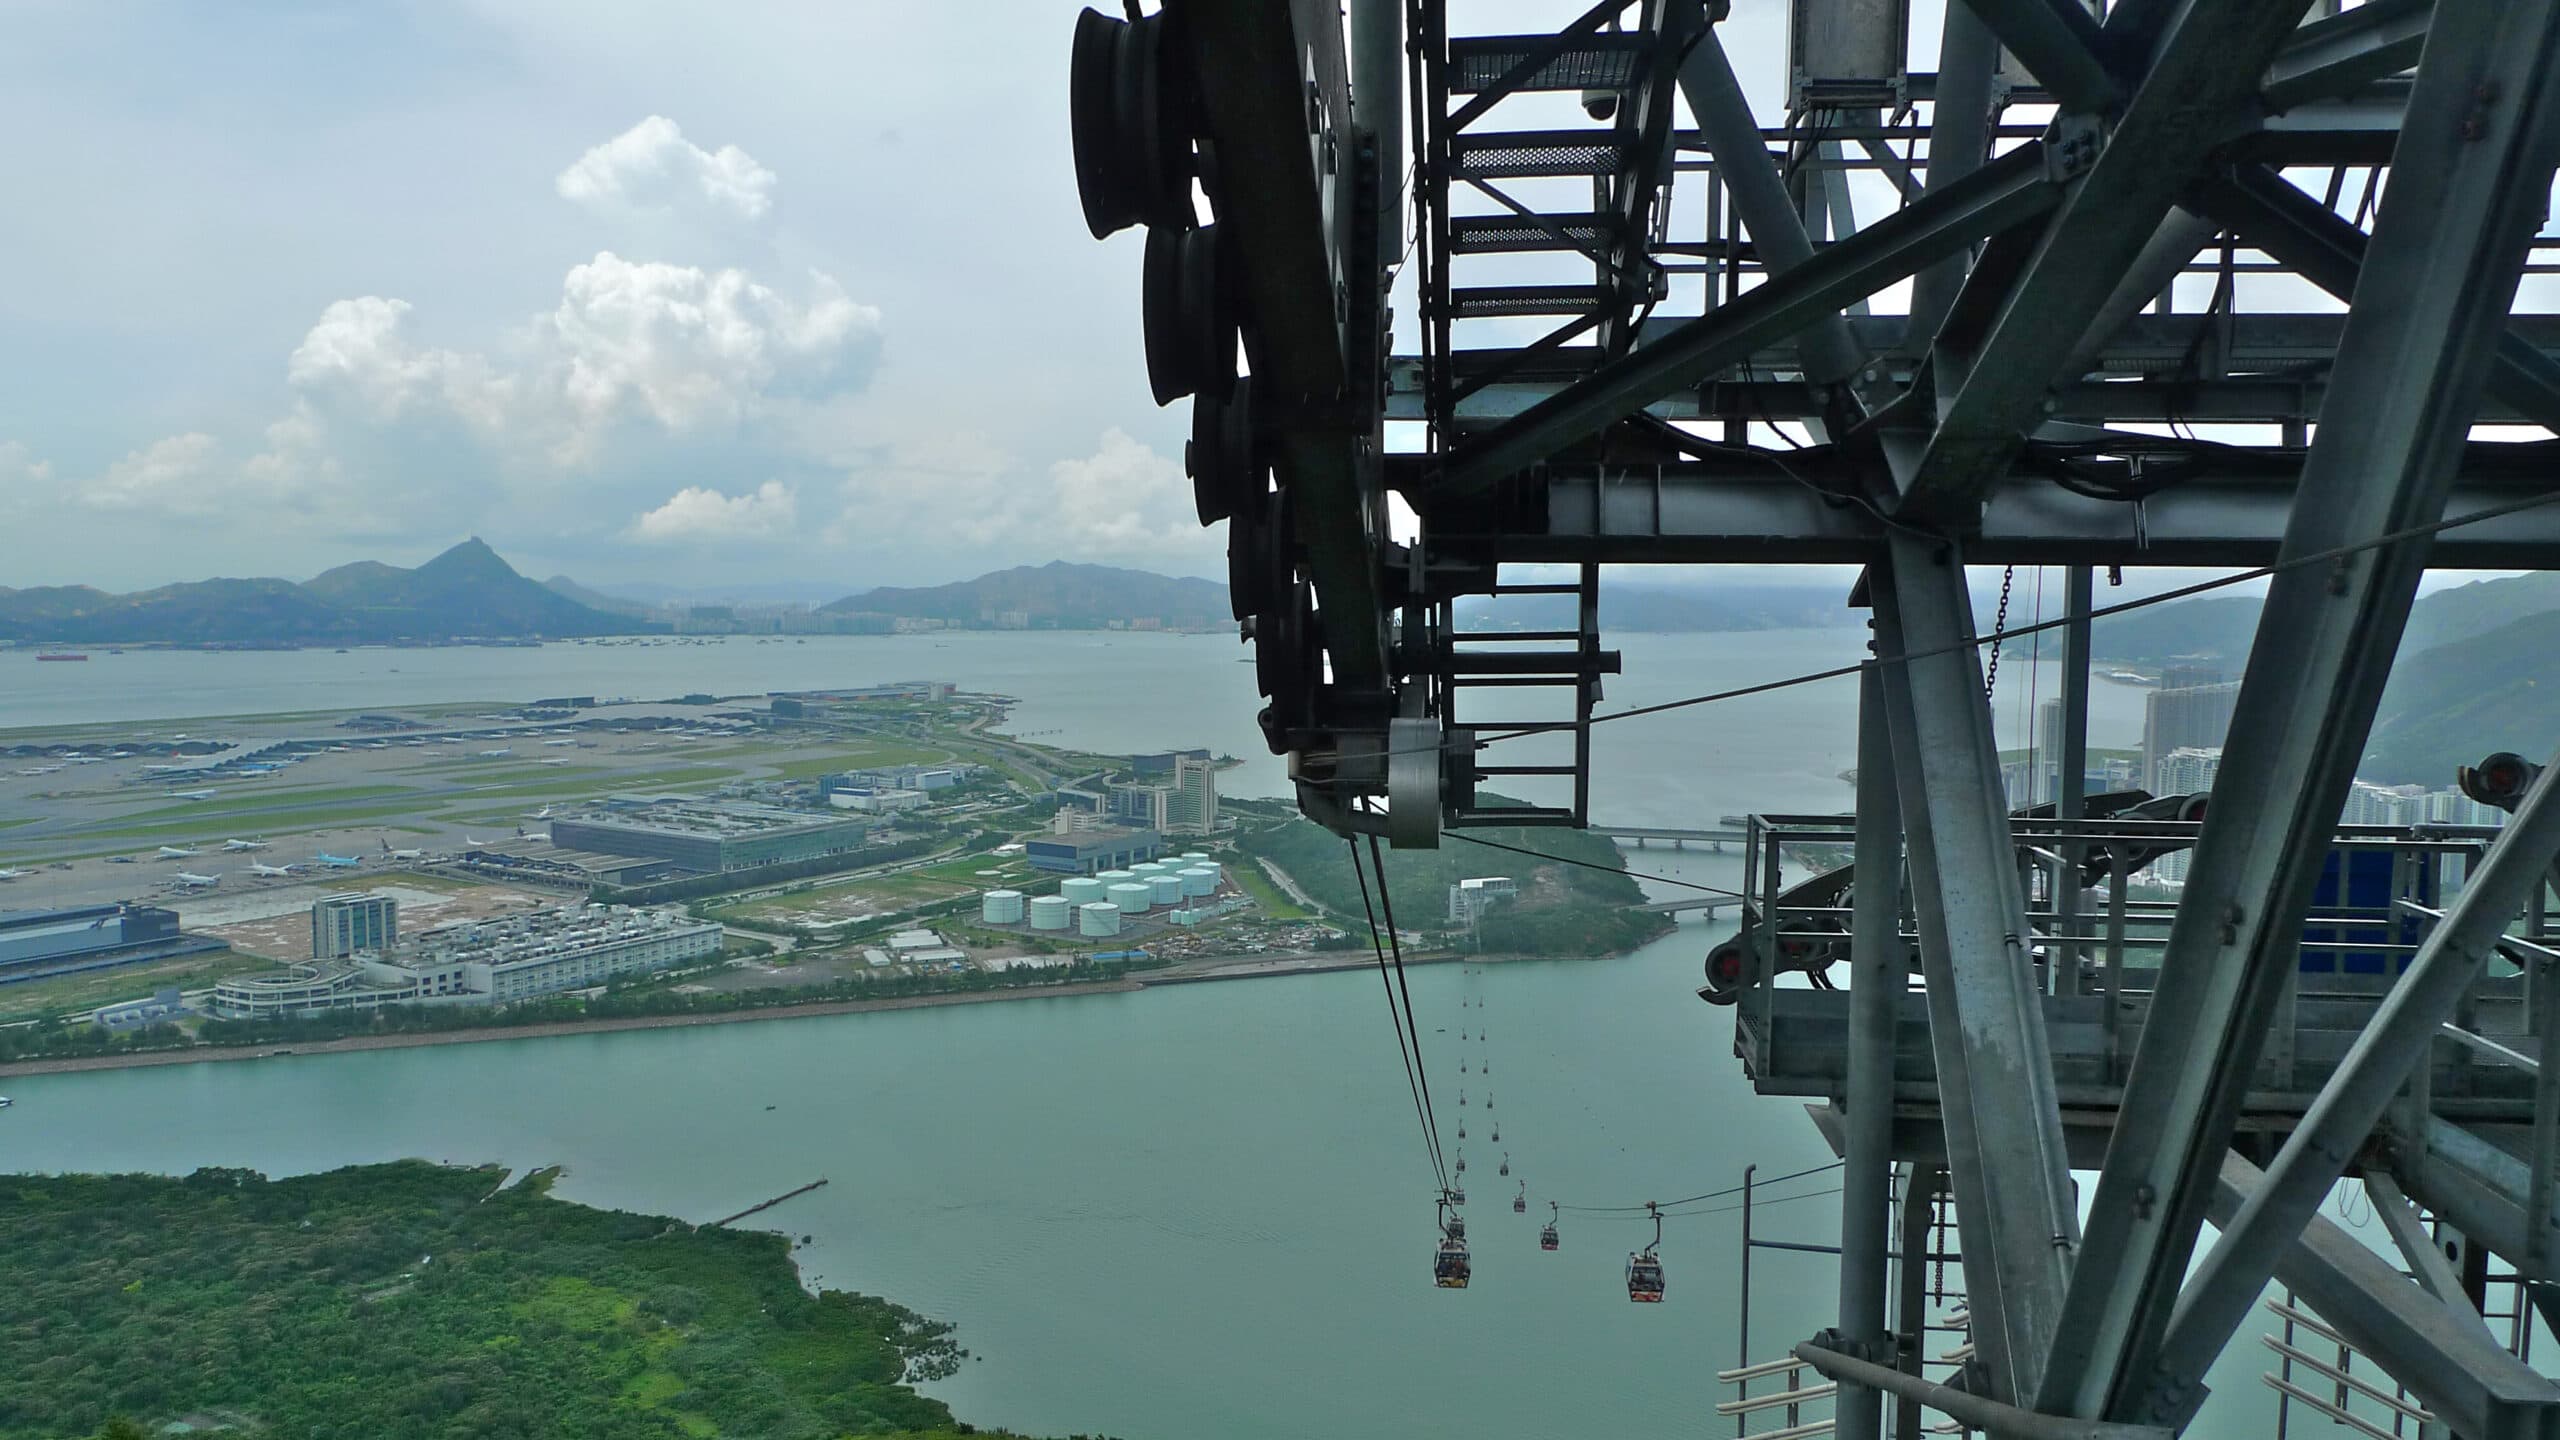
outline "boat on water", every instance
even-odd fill
[[[40,652],[36,658],[42,662],[61,662],[86,661],[90,658],[86,653],[68,652]]]
[[[0,1108],[8,1108],[12,1102],[8,1096],[0,1096]]]

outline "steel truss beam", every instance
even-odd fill
[[[2098,22],[2075,0],[1962,0],[2066,111],[2092,113],[2110,110],[2122,100],[2123,92],[2098,55],[2102,38]]]
[[[1763,459],[1740,456],[1663,466],[1558,464],[1516,483],[1510,502],[1432,513],[1431,545],[1458,554],[1484,550],[1514,561],[1633,564],[1865,564],[1882,556],[1886,531],[1863,507],[1827,496]],[[2262,566],[2277,560],[2296,488],[2296,475],[2278,470],[2248,474],[2208,469],[2135,505],[2077,495],[2041,477],[2020,475],[1992,492],[1965,550],[1978,564],[2141,564],[2163,566]],[[2560,552],[2560,502],[2441,531],[2429,551],[2429,564],[2452,568],[2537,568]],[[2458,476],[2444,509],[2447,517],[2479,513],[2534,500],[2551,492],[2548,462],[2527,450],[2510,466]],[[1801,460],[1787,460],[1798,476],[1828,473]]]
[[[2204,1373],[2254,1305],[2285,1242],[2314,1216],[2412,1070],[2428,1058],[2441,1028],[2481,973],[2512,918],[2543,885],[2553,856],[2560,853],[2560,769],[2546,769],[2401,977],[2373,1014],[2235,1218],[2222,1225],[2219,1241],[2189,1277],[2163,1340],[2147,1398],[2121,1408],[2162,1418],[2179,1411],[2187,1397],[2200,1395]]]
[[[1693,385],[1766,345],[1788,338],[1938,258],[2035,216],[2054,203],[2055,189],[2045,174],[2042,147],[2031,144],[2009,152],[1974,174],[1824,249],[1789,273],[1784,282],[1761,285],[1703,316],[1685,322],[1484,435],[1454,454],[1435,489],[1453,494],[1478,491],[1686,385]]]
[[[2024,1405],[2035,1395],[2059,1317],[2078,1227],[2058,1102],[1989,709],[1959,554],[1898,532],[1887,545],[1891,560],[1864,586],[1874,609],[1895,774],[1909,853],[1932,1042],[1978,1348],[1992,1399]]]
[[[1889,1359],[1886,1281],[1892,1224],[1891,1199],[1895,1029],[1908,983],[1908,966],[1901,931],[1902,834],[1886,688],[1881,669],[1869,668],[1860,678],[1856,857],[1860,882],[1853,893],[1851,1003],[1839,1279],[1839,1328],[1846,1341],[1871,1360]],[[1881,1426],[1880,1394],[1871,1387],[1848,1385],[1835,1408],[1838,1440],[1877,1440]]]
[[[2255,92],[2264,67],[2294,31],[2304,8],[2293,0],[2224,0],[2186,6],[2171,25],[2120,121],[2047,226],[2014,281],[1987,257],[1966,290],[1984,290],[1978,308],[1997,311],[1979,337],[1958,333],[1969,307],[1964,297],[1939,338],[1934,369],[1943,400],[1935,428],[1917,459],[1897,463],[1901,507],[1915,514],[1944,516],[1962,523],[2031,427],[2063,362],[2212,148],[2226,137],[2230,115]]]
[[[2374,1358],[2464,1440],[2508,1440],[2560,1436],[2560,1388],[2496,1344],[2476,1322],[2455,1314],[2323,1215],[2315,1214],[2274,1259],[2274,1273],[2358,1350]],[[2256,1168],[2236,1155],[2225,1155],[2216,1178],[2213,1212],[2218,1221],[2232,1218],[2262,1179]]]
[[[1703,30],[1679,68],[1679,85],[1713,154],[1736,213],[1773,281],[1811,259],[1815,253],[1802,217],[1790,198],[1715,29],[1706,23],[1700,0],[1682,0],[1680,13]],[[1814,321],[1798,339],[1808,379],[1818,385],[1844,381],[1862,367],[1867,357],[1837,310]]]
[[[2269,168],[2245,165],[2227,176],[2209,177],[2198,190],[2198,199],[2245,241],[2339,299],[2351,300],[2368,245],[2368,237],[2355,225]],[[2495,364],[2489,379],[2489,391],[2521,414],[2560,432],[2560,361],[2548,356],[2510,325],[2498,338]]]
[[[2119,1419],[2189,1403],[2148,1385],[2226,1144],[2289,970],[2332,822],[2344,799],[2427,558],[2421,546],[2397,545],[2272,580],[2216,788],[2161,968],[2039,1409]],[[2544,94],[2560,13],[2553,0],[2441,9],[2432,32],[2284,546],[2288,554],[2316,553],[2373,539],[2440,516],[2551,180],[2554,130]]]

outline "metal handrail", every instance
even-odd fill
[[[2352,1389],[2421,1423],[2431,1422],[2436,1418],[2431,1412],[2375,1385],[2332,1362],[2323,1361],[2272,1335],[2259,1337],[2267,1347],[2288,1359],[2332,1381]]]
[[[1813,1386],[1717,1403],[1715,1409],[1719,1416],[1730,1416],[1781,1407],[1789,1407],[1835,1396],[1838,1387],[1835,1381]]]
[[[1718,1371],[1716,1377],[1719,1383],[1732,1384],[1780,1373],[1791,1373],[1807,1368],[1807,1362],[1791,1355],[1774,1360],[1739,1368]]]
[[[2299,1386],[2272,1373],[2262,1373],[2262,1381],[2277,1391],[2341,1424],[2351,1427],[2372,1440],[2403,1440],[2391,1431]]]

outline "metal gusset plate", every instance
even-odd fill
[[[1193,130],[1189,64],[1171,37],[1168,18],[1162,13],[1131,22],[1086,9],[1078,17],[1071,62],[1070,96],[1073,145],[1080,198],[1090,232],[1097,240],[1136,223],[1181,230],[1193,224],[1191,142]]]

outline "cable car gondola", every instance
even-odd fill
[[[1632,1303],[1662,1303],[1665,1290],[1665,1275],[1658,1251],[1661,1235],[1661,1213],[1651,1201],[1646,1205],[1655,1222],[1655,1239],[1641,1251],[1631,1253],[1626,1270],[1628,1297]]]
[[[1455,1172],[1461,1175],[1465,1173],[1467,1167],[1462,1154],[1456,1158]]]
[[[1542,1228],[1540,1236],[1540,1248],[1545,1251],[1557,1251],[1560,1247],[1560,1240],[1556,1218],[1559,1208],[1557,1202],[1551,1202],[1551,1221]]]
[[[1513,1208],[1515,1214],[1525,1214],[1527,1209],[1525,1193],[1525,1182],[1522,1182],[1520,1191],[1515,1197]]]
[[[1450,1196],[1444,1195],[1440,1203],[1440,1225],[1442,1237],[1436,1248],[1434,1266],[1435,1285],[1440,1288],[1467,1288],[1471,1277],[1471,1260],[1465,1240],[1463,1219],[1452,1213]]]
[[[1498,1174],[1505,1177],[1509,1176],[1510,1171],[1506,1152],[1499,1168]]]

